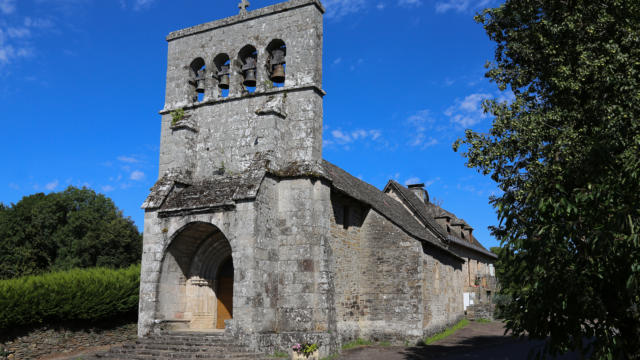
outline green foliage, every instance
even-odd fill
[[[378,345],[382,347],[386,347],[391,346],[391,343],[388,341],[382,341],[377,344]]]
[[[40,193],[24,197],[21,201],[8,207],[0,206],[0,279],[43,273],[47,271],[100,266],[109,267],[125,267],[138,262],[141,256],[141,236],[132,220],[123,216],[110,199],[89,189],[70,187],[63,192],[46,194]]]
[[[85,321],[90,322],[136,313],[138,306],[140,270],[140,265],[134,265],[127,268],[116,270],[104,268],[77,269],[34,276],[29,276],[0,281],[0,330],[46,323],[73,321]]]
[[[359,338],[345,344],[341,345],[343,350],[346,350],[357,347],[362,346],[372,345],[373,343],[372,341]]]
[[[640,160],[640,3],[636,0],[572,1],[545,0],[523,1],[508,0],[500,7],[486,10],[476,17],[496,44],[495,62],[489,65],[488,75],[502,90],[509,89],[515,94],[512,101],[487,100],[484,109],[495,117],[489,133],[466,132],[465,138],[454,143],[454,151],[464,144],[469,166],[491,175],[503,193],[491,199],[501,223],[491,231],[503,244],[497,273],[504,295],[511,299],[502,308],[507,327],[516,334],[547,340],[542,355],[554,354],[573,349],[592,351],[595,358],[629,358],[640,351]],[[587,349],[583,349],[583,339],[590,339]]]
[[[172,120],[171,124],[172,126],[175,125],[185,117],[185,112],[183,108],[179,108],[181,109],[178,109],[171,111]]]
[[[275,358],[288,358],[289,356],[287,352],[281,351],[277,351],[268,357]]]
[[[467,319],[463,319],[451,327],[441,332],[429,337],[424,340],[424,344],[428,345],[432,344],[432,343],[443,339],[451,335],[457,331],[458,330],[463,328],[469,324],[469,322]]]

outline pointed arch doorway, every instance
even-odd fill
[[[231,247],[229,242],[221,231],[213,225],[208,223],[199,222],[189,224],[179,231],[168,248],[163,261],[161,277],[159,288],[158,317],[163,319],[167,322],[176,324],[175,329],[198,331],[206,331],[225,328],[225,320],[232,319],[234,270]]]

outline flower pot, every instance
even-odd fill
[[[317,350],[312,353],[307,355],[303,354],[300,354],[292,350],[291,351],[291,359],[294,360],[319,360],[319,351]]]

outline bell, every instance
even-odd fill
[[[205,91],[205,75],[203,70],[199,70],[197,74],[196,81],[196,92],[199,93],[204,93]]]
[[[274,65],[270,78],[274,83],[282,83],[285,81],[285,77],[284,66],[281,64],[276,64],[278,65]]]
[[[222,65],[219,72],[218,73],[219,80],[218,87],[221,89],[229,89],[230,80],[229,79],[229,66],[227,65]]]
[[[245,78],[243,82],[243,85],[247,87],[255,87],[256,85],[256,72],[255,68],[253,69],[249,69],[245,71]]]
[[[220,80],[218,86],[221,89],[229,89],[229,76],[227,75],[221,75]]]
[[[200,79],[198,80],[197,81],[196,92],[199,93],[203,93],[205,92],[204,79]]]

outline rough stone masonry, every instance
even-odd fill
[[[226,331],[250,347],[268,353],[289,348],[294,342],[309,341],[319,343],[321,357],[337,351],[342,343],[358,337],[402,343],[414,342],[455,322],[464,316],[464,301],[472,276],[467,265],[471,259],[488,265],[494,257],[470,242],[455,245],[443,226],[436,223],[427,197],[420,198],[401,185],[381,191],[322,159],[322,69],[323,7],[319,0],[294,0],[169,33],[165,107],[160,111],[162,118],[159,178],[143,206],[145,217],[138,332],[141,337],[167,330]],[[472,239],[471,230],[461,228],[468,238]],[[414,198],[400,196],[403,190]]]

